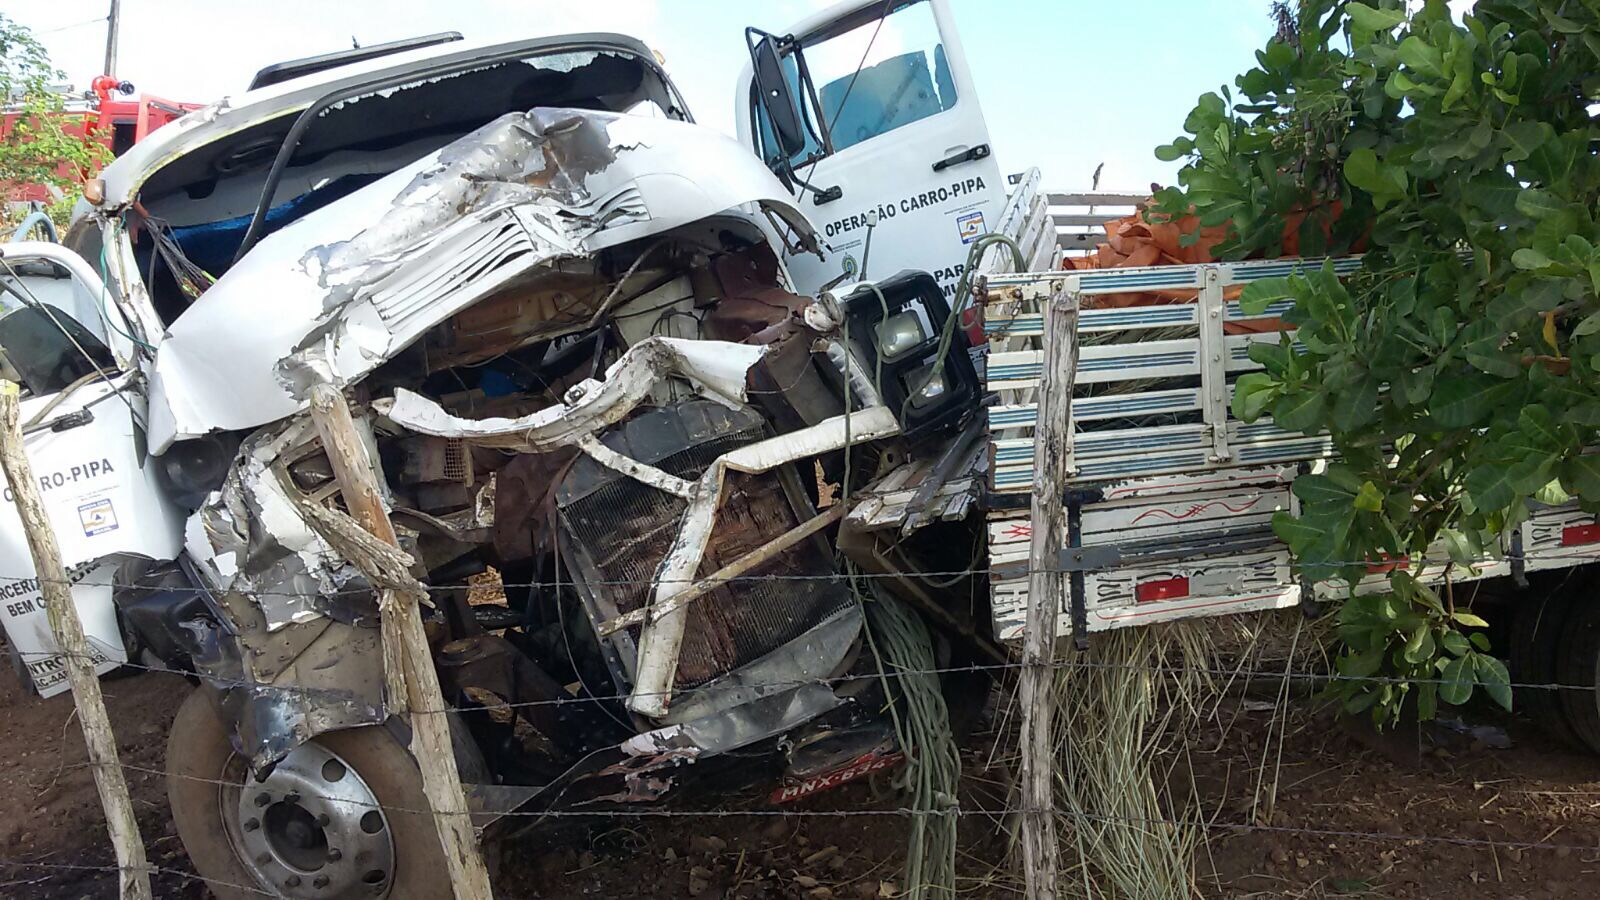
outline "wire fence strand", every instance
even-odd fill
[[[694,577],[675,579],[657,577],[586,580],[585,584],[592,587],[658,587],[663,585],[712,583],[721,584],[871,580],[900,580],[909,574],[928,579],[992,578],[1021,579],[1037,571],[1066,571],[1059,568],[1036,569],[1024,562],[915,572],[807,573],[752,573],[713,579]],[[1457,558],[1437,557],[1318,561],[1318,568],[1367,568],[1369,576],[1383,575],[1393,570],[1448,566],[1459,569],[1500,564],[1552,563],[1560,568],[1600,561],[1600,546],[1585,550],[1565,550],[1554,554],[1514,553]],[[1230,553],[1228,557],[1187,556],[1178,560],[1110,564],[1090,574],[1099,575],[1171,573],[1188,569],[1256,571],[1274,562],[1270,557],[1284,557],[1282,564],[1289,566],[1286,547],[1267,547],[1257,550]],[[331,599],[346,596],[371,596],[375,590],[363,584],[321,591],[261,589],[249,584],[208,586],[185,585],[161,586],[162,592],[214,594],[236,592],[249,596]],[[31,575],[0,575],[0,583],[63,582],[75,586],[149,590],[151,585],[117,580],[73,579],[44,579]],[[504,590],[570,589],[572,580],[547,580],[489,582]],[[486,587],[484,582],[425,583],[430,591],[472,590]],[[308,555],[343,564],[343,557],[333,553]]]
[[[698,819],[905,819],[918,816],[942,816],[996,818],[1040,812],[1051,813],[1082,824],[1116,824],[1149,827],[1199,826],[1214,834],[1274,833],[1318,838],[1587,853],[1600,852],[1596,845],[1535,840],[1355,829],[1319,824],[1282,825],[1253,821],[1139,819],[1055,808],[966,808],[958,804],[944,809],[876,808],[823,809],[813,808],[676,809],[672,808],[589,808],[519,809],[497,814],[511,821]],[[985,674],[1001,678],[1034,665],[1052,670],[1103,669],[1142,671],[1161,678],[1200,675],[1222,679],[1248,678],[1316,687],[1345,682],[1380,684],[1455,684],[1445,678],[1415,679],[1240,665],[1203,667],[1146,662],[1110,662],[1068,655],[1037,663],[1013,661],[864,673],[848,672],[828,677],[765,680],[758,684],[711,683],[667,693],[709,695],[724,691],[769,695],[815,685],[838,687],[852,682],[916,677]],[[431,711],[427,714],[479,714],[501,710],[620,702],[643,695],[635,690],[605,694],[577,693],[572,695],[477,703]],[[0,871],[38,871],[52,879],[121,872],[120,867],[0,858]],[[288,684],[281,685],[198,672],[215,687],[274,691],[349,699],[353,691]],[[901,578],[901,573],[818,574],[748,574],[720,580],[730,583]],[[1025,565],[962,568],[917,574],[940,579],[1019,577],[1032,571]],[[121,770],[146,776],[199,781],[223,787],[240,787],[237,783],[123,761]],[[148,865],[147,872],[264,896],[273,894],[252,886],[213,881],[179,869]],[[332,592],[242,591],[247,595],[330,599],[345,595],[372,596],[371,588],[358,584]],[[1518,680],[1507,686],[1520,690],[1595,694],[1600,685]],[[1330,565],[1419,567],[1462,564],[1445,558],[1338,562]],[[1203,562],[1208,569],[1258,569],[1282,548],[1263,550],[1256,559],[1221,559]],[[74,656],[100,665],[109,662],[133,671],[195,674],[91,653]],[[1167,572],[1202,563],[1182,561],[1113,567],[1101,574]],[[497,586],[507,591],[570,587],[570,581],[500,581]],[[444,816],[451,812],[366,803],[388,814]],[[149,587],[119,580],[101,581],[66,578],[70,585],[125,588]],[[594,586],[660,586],[662,578],[603,580]],[[1525,562],[1549,557],[1510,554],[1477,558],[1474,563]],[[68,653],[15,651],[23,662],[66,659]],[[1562,553],[1563,561],[1600,561],[1600,549]],[[74,763],[36,770],[40,773],[95,769],[94,763]],[[478,589],[481,582],[430,585],[433,591]],[[41,581],[36,576],[0,576],[0,585]],[[181,586],[161,589],[216,594],[216,587]],[[321,797],[322,801],[362,804],[347,797]]]

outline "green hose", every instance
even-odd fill
[[[844,460],[841,493],[841,502],[848,503],[851,486],[851,400],[852,392],[849,373],[850,362],[853,358],[853,351],[850,339],[850,317],[847,312],[844,316],[843,331],[845,378],[844,394],[845,432]],[[880,403],[882,398],[882,355],[874,352],[875,368],[872,384],[874,389],[879,395]],[[889,316],[887,300],[881,289],[871,282],[867,282],[866,286],[875,294],[880,303],[882,314],[880,321],[886,321]]]
[[[951,730],[948,710],[939,683],[931,638],[924,620],[900,599],[870,580],[865,594],[853,578],[852,585],[868,616],[867,639],[890,701],[889,709],[899,743],[908,761],[895,785],[909,794],[912,817],[908,833],[904,896],[913,900],[954,898],[959,804],[957,790],[961,775],[961,761]]]

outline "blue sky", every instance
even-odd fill
[[[1266,0],[950,0],[986,114],[995,154],[1007,172],[1038,165],[1049,188],[1087,188],[1095,165],[1105,163],[1101,189],[1146,190],[1151,181],[1170,181],[1177,165],[1156,161],[1151,150],[1175,136],[1196,97],[1241,73],[1273,31]],[[551,2],[520,0],[124,0],[119,76],[148,92],[179,100],[208,101],[242,89],[255,70],[271,62],[349,47],[353,35],[364,44],[451,29],[475,39],[601,30],[634,34],[660,52],[699,122],[733,133],[735,80],[745,56],[743,31],[747,24],[777,32],[828,3],[823,0],[598,0]],[[0,0],[0,11],[34,29],[71,82],[84,88],[101,67],[104,45],[103,0]]]

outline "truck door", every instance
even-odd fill
[[[783,84],[759,84],[764,80],[778,81],[773,67],[748,65],[738,84],[737,118],[741,139],[789,183],[829,246],[824,259],[796,251],[786,259],[800,291],[810,293],[832,280],[857,278],[864,263],[869,277],[882,278],[908,268],[931,272],[950,297],[972,241],[994,227],[1005,202],[1005,190],[947,0],[851,0],[798,24],[781,37],[751,29],[747,32],[753,60],[761,58],[762,40],[775,53]],[[791,102],[803,127],[799,141],[781,139],[773,130],[772,104]]]
[[[121,562],[129,556],[166,560],[175,558],[181,545],[182,515],[166,498],[156,478],[156,463],[145,456],[142,437],[143,402],[126,350],[125,327],[102,295],[101,281],[79,256],[55,243],[13,243],[0,246],[0,376],[21,385],[20,419],[26,450],[61,552],[97,671],[106,671],[127,660],[112,598]],[[0,620],[17,663],[44,697],[66,690],[67,683],[11,489],[0,480]]]

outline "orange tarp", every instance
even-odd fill
[[[1107,239],[1087,255],[1063,258],[1063,268],[1078,270],[1207,263],[1216,261],[1211,250],[1227,237],[1228,227],[1223,225],[1202,228],[1197,217],[1190,215],[1163,222],[1151,222],[1146,217],[1147,209],[1134,214],[1105,222]],[[1085,305],[1092,309],[1196,302],[1198,292],[1194,288],[1099,295],[1086,299]],[[1225,333],[1271,332],[1285,330],[1285,325],[1278,318],[1225,323]],[[1284,229],[1283,256],[1296,256],[1299,249],[1298,232],[1304,213],[1288,216]],[[1242,288],[1235,285],[1224,288],[1227,299],[1236,299]],[[1183,246],[1179,238],[1197,232],[1199,236],[1190,246]]]

